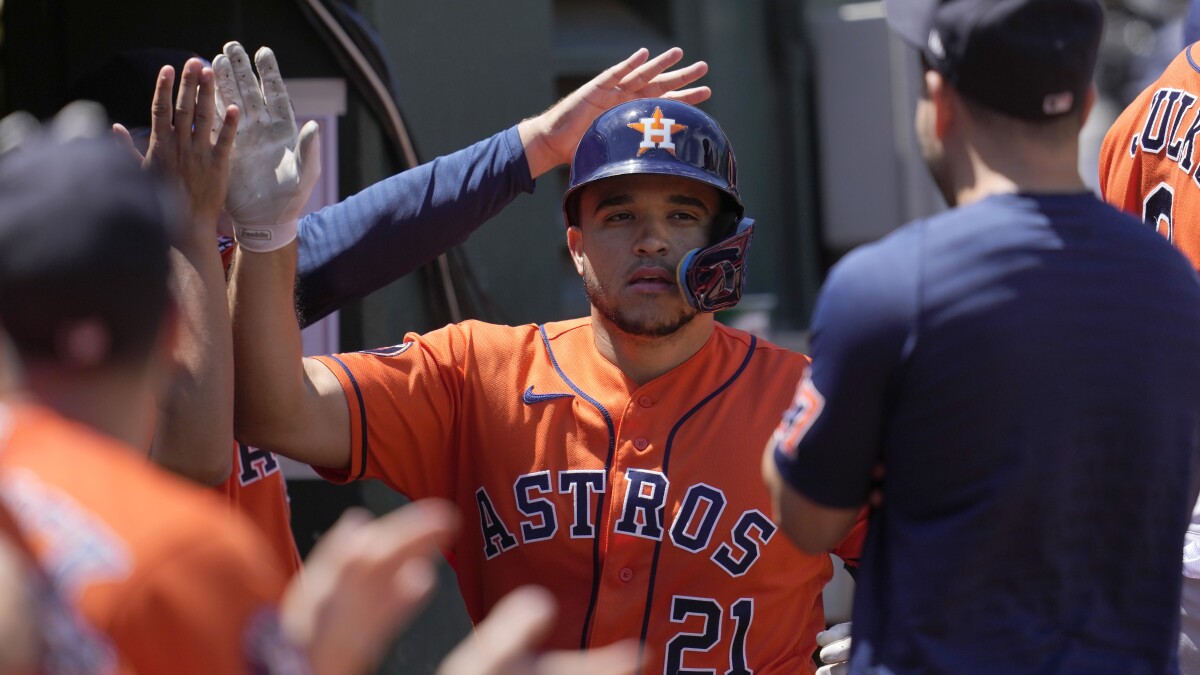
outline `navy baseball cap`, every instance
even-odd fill
[[[888,24],[901,38],[921,51],[930,66],[939,72],[959,93],[991,109],[1014,117],[1031,120],[1048,119],[1079,109],[1090,86],[1103,28],[1103,12],[1097,0],[885,0]]]
[[[63,327],[88,318],[107,325],[111,338],[109,359],[137,358],[146,355],[170,301],[168,283],[170,268],[168,250],[182,223],[178,192],[153,172],[143,171],[110,134],[97,138],[77,138],[65,141],[43,134],[0,156],[0,328],[7,333],[23,358],[60,360],[58,337]]]

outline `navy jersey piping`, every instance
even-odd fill
[[[1200,73],[1200,67],[1193,58],[1191,50],[1192,50],[1192,45],[1189,45],[1186,49],[1187,60],[1193,69],[1199,73]]]
[[[606,490],[599,493],[596,512],[597,516],[597,527],[593,544],[593,579],[589,602],[581,634],[580,649],[586,649],[592,620],[598,598],[600,579],[600,541],[603,528],[605,495],[609,489],[607,485],[608,475],[611,470],[615,449],[615,430],[611,415],[600,403],[581,390],[563,371],[559,365],[550,344],[543,324],[538,328],[552,365],[560,377],[578,396],[592,405],[601,413],[606,423],[609,435],[608,450],[605,462],[605,470]]]
[[[668,475],[670,456],[676,434],[686,421],[704,406],[730,386],[745,370],[755,352],[758,337],[751,335],[751,341],[746,355],[736,371],[729,379],[702,400],[680,418],[669,433],[664,451],[663,466],[663,472],[664,476]],[[640,637],[639,655],[644,659],[644,653],[650,619],[659,559],[663,540],[659,539],[655,544],[651,567],[643,621]],[[642,671],[640,665],[638,672]]]
[[[330,356],[344,371],[352,384],[357,400],[360,412],[360,421],[362,442],[361,455],[361,463],[359,473],[351,479],[354,480],[360,480],[365,474],[365,470],[367,465],[368,451],[368,438],[367,428],[366,409],[362,395],[358,384],[353,372],[349,369],[345,363],[336,356]]]

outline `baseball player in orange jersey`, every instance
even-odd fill
[[[0,495],[19,521],[41,565],[90,625],[107,636],[110,648],[96,651],[98,659],[119,653],[119,670],[143,673],[250,673],[255,659],[266,659],[283,644],[275,609],[283,594],[285,578],[247,523],[230,519],[216,499],[181,481],[148,466],[134,449],[40,408],[23,405],[12,410],[7,449],[0,455]]]
[[[181,307],[182,331],[175,353],[181,372],[160,400],[155,436],[150,455],[158,464],[202,484],[218,486],[231,505],[252,518],[289,577],[301,569],[301,560],[290,529],[290,513],[284,476],[274,455],[232,441],[232,351],[226,294],[219,289],[233,253],[233,239],[221,238],[212,246],[224,202],[228,173],[204,172],[193,157],[202,144],[192,142],[193,133],[178,132],[185,129],[207,133],[215,122],[215,74],[194,57],[181,67],[179,94],[173,107],[170,99],[175,77],[174,68],[163,67],[156,78],[151,113],[151,130],[144,158],[123,125],[113,127],[143,164],[179,177],[187,191],[194,223],[172,252],[172,276]]]
[[[597,117],[579,143],[564,204],[568,245],[592,305],[590,318],[509,328],[471,321],[415,336],[391,348],[303,360],[290,302],[296,257],[294,244],[264,254],[239,248],[233,274],[238,437],[309,463],[335,482],[377,477],[413,499],[436,496],[458,503],[465,525],[450,551],[469,614],[479,622],[503,594],[524,583],[541,583],[555,595],[563,612],[547,643],[554,647],[595,647],[628,637],[644,642],[647,672],[812,673],[816,633],[825,625],[819,593],[833,572],[829,555],[804,555],[785,540],[768,518],[769,501],[756,466],[758,452],[791,399],[808,359],[714,321],[712,312],[738,302],[753,223],[743,215],[732,150],[716,122],[694,107],[669,99],[641,99],[616,106]],[[838,551],[852,563],[858,556],[861,526]]]
[[[533,179],[554,166],[540,160],[542,148],[572,147],[601,106],[576,94],[539,116],[463,150],[371,186],[352,199],[299,221],[302,259],[309,240],[307,264],[300,269],[298,292],[306,305],[328,311],[409,272],[463,238],[522,191],[532,191]],[[232,461],[221,441],[227,412],[215,404],[228,398],[215,374],[224,366],[219,353],[197,349],[182,357],[195,391],[166,406],[154,457],[163,465],[204,484],[218,484],[229,499],[257,523],[290,570],[297,571],[300,561],[291,532],[285,480],[273,452],[238,443],[233,446]],[[265,48],[256,56],[264,82],[260,83],[241,44],[229,42],[212,65],[224,99],[241,103],[267,88],[276,107],[291,112],[291,105],[273,54]],[[230,199],[230,210],[241,220],[253,219],[257,205],[286,203],[294,219],[305,201],[289,198],[318,172],[319,162],[311,161],[302,167],[305,178],[277,183],[274,173],[266,183],[238,169],[240,178]],[[704,74],[706,67],[702,62],[663,75],[683,54],[675,48],[642,65],[649,56],[640,50],[626,62],[640,68],[641,82],[630,82],[621,94],[630,99],[645,87],[650,94],[685,86]],[[241,156],[255,158],[280,135],[296,137],[295,123],[280,126],[273,119],[249,114],[240,124],[232,162],[239,167]],[[219,349],[222,325],[228,324],[222,307],[200,305],[190,314],[196,318],[185,323],[185,342]],[[156,105],[150,124],[168,132],[149,134],[152,146],[171,142],[169,104],[172,78],[159,76],[155,89]],[[199,62],[183,67],[181,91],[191,93],[202,91]],[[340,251],[310,243],[357,236],[365,238]],[[370,261],[382,251],[389,252],[388,271],[373,270]],[[220,251],[227,267],[236,243],[223,238]],[[181,265],[184,279],[191,270],[205,269],[213,281],[212,265]],[[694,100],[707,95],[707,87],[680,92]],[[420,197],[433,191],[436,196],[431,203]],[[127,130],[116,127],[133,144]],[[191,297],[203,298],[198,289]]]
[[[55,589],[107,642],[94,666],[103,673],[104,656],[115,653],[120,672],[246,673],[275,663],[287,650],[276,616],[286,579],[248,523],[232,516],[213,495],[155,469],[145,461],[143,448],[154,418],[154,395],[172,373],[176,316],[167,281],[169,224],[176,222],[164,186],[124,158],[108,139],[62,142],[36,141],[0,158],[0,317],[20,364],[20,390],[10,397],[0,461],[0,496]],[[227,133],[206,151],[226,154],[233,134]]]
[[[1105,135],[1099,159],[1099,180],[1103,198],[1118,208],[1139,217],[1182,251],[1196,269],[1200,269],[1200,228],[1193,223],[1200,214],[1200,174],[1196,171],[1200,156],[1197,146],[1200,124],[1200,49],[1196,43],[1200,36],[1200,3],[1193,2],[1185,26],[1185,41],[1189,44],[1168,66],[1159,78],[1142,92],[1120,115]],[[1183,673],[1200,673],[1200,503],[1196,504],[1185,540],[1179,663]]]
[[[1189,220],[1200,214],[1200,174],[1195,170],[1200,162],[1200,65],[1200,48],[1192,43],[1174,59],[1159,79],[1142,92],[1121,114],[1106,133],[1100,153],[1099,172],[1100,187],[1105,200],[1125,211],[1138,216],[1180,249],[1196,266],[1200,267],[1200,228],[1188,226]]]
[[[14,363],[0,363],[0,373],[17,364],[23,378],[5,394],[11,406],[0,405],[0,502],[12,508],[20,534],[59,594],[104,635],[84,661],[63,659],[91,643],[77,638],[67,651],[51,640],[48,672],[309,672],[338,675],[369,672],[395,631],[434,584],[429,558],[456,529],[451,507],[429,499],[373,521],[362,515],[342,518],[311,556],[309,575],[288,585],[277,622],[276,606],[285,578],[243,516],[228,511],[215,496],[156,469],[142,457],[157,391],[175,372],[177,317],[168,287],[168,225],[173,219],[169,196],[154,178],[136,169],[107,141],[77,140],[62,144],[37,139],[0,158],[0,317],[12,338]],[[587,654],[571,653],[533,657],[527,650],[554,614],[549,601],[525,594],[505,600],[508,635],[481,644],[470,640],[456,653],[478,656],[447,671],[475,675],[517,672],[571,672],[612,675],[631,672],[636,655],[629,644]],[[226,129],[215,142],[201,125],[178,124],[172,129],[191,140],[164,143],[163,167],[188,179],[192,206],[189,250],[213,254],[210,224],[198,212],[197,196],[217,197],[237,110],[226,110]],[[87,107],[74,108],[53,126],[73,137],[96,131]],[[63,625],[56,622],[53,637],[64,639]],[[55,412],[34,406],[30,400],[54,406]],[[305,647],[308,664],[291,644]]]

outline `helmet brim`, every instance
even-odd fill
[[[639,158],[606,164],[566,192],[562,200],[564,216],[570,226],[570,200],[584,188],[599,181],[620,176],[641,175],[658,175],[679,177],[696,181],[713,187],[730,198],[736,206],[736,216],[739,220],[745,212],[738,193],[730,187],[728,183],[718,179],[711,173],[672,159]]]

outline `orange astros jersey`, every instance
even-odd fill
[[[24,582],[32,597],[32,616],[22,617],[34,626],[40,645],[38,672],[59,675],[107,675],[119,672],[116,651],[105,637],[98,634],[80,618],[75,610],[64,603],[36,562],[36,554],[30,547],[19,525],[0,498],[0,539],[13,545],[22,563],[29,567]],[[0,456],[4,451],[10,425],[7,409],[0,405]],[[6,472],[0,461],[0,485],[4,480]]]
[[[507,327],[467,321],[385,349],[319,358],[341,381],[350,409],[353,451],[349,471],[322,471],[331,480],[378,478],[412,498],[438,496],[458,503],[465,523],[451,553],[469,615],[478,623],[502,596],[522,584],[542,584],[556,595],[561,611],[548,645],[557,648],[602,646],[624,638],[643,639],[650,660],[644,672],[812,673],[816,633],[825,626],[820,591],[833,572],[829,555],[810,556],[795,549],[770,520],[768,495],[761,479],[760,458],[775,425],[788,406],[808,358],[718,324],[706,345],[685,363],[640,388],[597,352],[589,318],[537,326]],[[845,556],[857,560],[857,546]]]
[[[1200,227],[1176,226],[1200,218],[1200,146],[1200,48],[1192,44],[1177,56],[1158,79],[1138,96],[1115,121],[1105,136],[1101,150],[1099,166],[1100,187],[1104,199],[1118,208],[1139,217],[1182,250],[1195,266],[1200,267]]]
[[[302,562],[291,530],[290,511],[286,482],[278,458],[271,452],[235,442],[232,449],[233,454],[230,475],[220,489],[231,504],[247,515],[265,536],[267,542],[279,557],[289,577],[301,570]],[[236,242],[230,237],[218,237],[218,247],[224,267],[228,272],[236,247]]]
[[[265,537],[266,543],[272,548],[289,577],[301,570],[302,562],[291,530],[290,513],[286,483],[279,460],[273,453],[240,443],[234,442],[232,466],[230,475],[220,489],[230,503],[251,520]]]
[[[153,467],[141,454],[87,428],[33,406],[15,406],[9,409],[8,444],[0,454],[0,497],[12,513],[39,564],[66,603],[76,607],[85,621],[109,639],[119,654],[122,673],[251,673],[282,666],[278,658],[293,658],[280,637],[276,607],[285,587],[284,574],[241,517],[230,514],[212,494]]]

